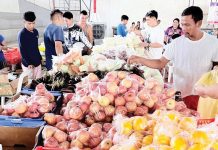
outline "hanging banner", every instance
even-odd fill
[[[211,2],[209,6],[208,16],[207,21],[209,24],[218,24],[218,2]]]
[[[93,4],[94,9],[93,7],[94,10],[94,13],[96,13],[96,0],[94,0],[94,6]]]

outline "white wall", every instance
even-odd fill
[[[0,34],[1,34],[5,37],[7,42],[12,43],[16,42],[17,40],[17,34],[23,27],[23,13],[26,11],[30,11],[30,10],[35,12],[37,18],[36,21],[36,27],[38,30],[41,37],[45,27],[46,26],[50,23],[50,15],[49,17],[50,12],[51,11],[43,7],[38,6],[36,3],[32,3],[31,1],[21,0],[1,0],[0,11],[0,23],[1,21],[0,30]],[[39,0],[34,0],[37,1],[39,2]]]
[[[19,8],[19,4],[18,0],[1,0],[0,7],[0,12],[6,12],[15,13],[19,13],[20,12]]]
[[[28,0],[26,1],[32,2],[32,3],[44,8],[48,9],[52,9],[52,1],[50,0]]]
[[[107,27],[106,35],[108,36],[112,36],[112,26],[117,26],[120,22],[120,18],[122,14],[125,14],[129,16],[129,21],[128,26],[130,26],[131,22],[142,21],[142,19],[148,11],[152,10],[153,9],[158,11],[159,15],[159,19],[161,20],[161,24],[163,28],[166,28],[172,24],[172,20],[176,17],[180,18],[182,12],[185,8],[189,6],[189,0],[97,0],[97,13],[94,18],[92,13],[92,21],[97,22],[102,22],[106,23]],[[204,13],[204,26],[206,26],[206,20],[209,3],[212,0],[195,0],[194,6],[195,5],[199,6],[203,9]]]
[[[90,1],[92,1],[92,5],[91,7],[92,11],[91,16],[91,21],[105,23],[107,27],[106,34],[108,36],[112,36],[112,26],[117,26],[120,22],[120,18],[123,13],[129,16],[129,22],[128,26],[130,26],[132,21],[141,21],[147,11],[154,9],[158,11],[159,15],[159,19],[161,20],[161,24],[163,28],[167,28],[172,22],[173,18],[177,17],[180,18],[182,12],[189,4],[189,0],[97,0],[97,13],[93,15],[93,0],[83,0],[89,6]],[[29,7],[30,3],[26,6],[19,6],[19,2],[24,2],[24,0],[1,0],[0,8],[0,12],[21,13],[29,8],[37,12],[38,18],[43,25],[47,24],[49,16],[49,9],[47,13],[41,8],[39,11],[37,5],[41,6],[44,8],[51,9],[52,0],[26,0],[33,3],[31,7]],[[194,5],[198,5],[203,9],[204,13],[204,26],[206,26],[207,13],[210,0],[195,0]],[[74,13],[75,20],[78,20],[77,13]],[[82,9],[86,9],[84,4],[82,2]]]

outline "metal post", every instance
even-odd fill
[[[53,11],[55,8],[55,0],[51,1],[53,2]]]
[[[68,3],[68,11],[70,11],[70,5],[71,7],[70,2],[72,1],[69,0]]]
[[[82,8],[81,7],[81,0],[79,0],[80,2],[80,13]]]
[[[90,0],[90,5],[89,9],[90,7],[89,12],[89,22],[90,20],[91,10],[91,6],[92,0]]]

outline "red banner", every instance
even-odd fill
[[[94,0],[94,5],[93,3],[94,8],[93,6],[94,12],[95,14],[96,12],[96,0]]]

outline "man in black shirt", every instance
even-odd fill
[[[65,22],[67,26],[63,29],[64,31],[65,45],[66,45],[68,49],[73,47],[74,44],[78,42],[80,42],[84,44],[83,51],[83,52],[87,49],[91,49],[92,47],[92,45],[88,40],[81,28],[77,25],[73,23],[73,14],[70,12],[65,12],[63,15]]]
[[[31,74],[30,78],[34,79],[42,77],[41,76],[41,60],[42,58],[39,51],[38,46],[38,42],[39,34],[37,30],[35,28],[35,21],[36,17],[34,13],[35,12],[27,11],[29,12],[25,12],[23,17],[24,19],[24,28],[19,32],[18,37],[18,43],[22,59],[22,68],[24,72],[29,70],[30,72],[31,70]]]

